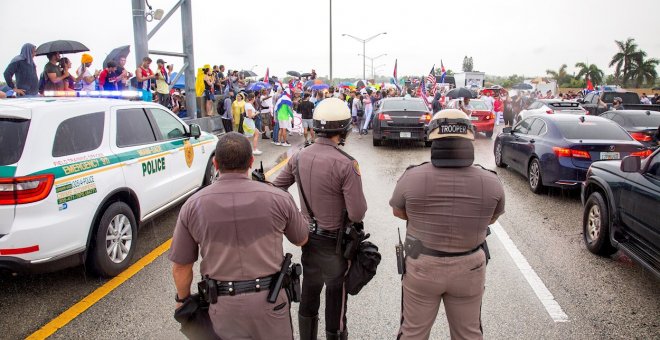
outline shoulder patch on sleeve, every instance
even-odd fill
[[[353,169],[355,173],[359,176],[361,176],[361,173],[359,164],[357,160],[353,160]]]
[[[497,175],[497,172],[493,170],[489,169],[486,168],[479,164],[475,164],[473,165],[482,169],[490,172],[496,175]]]

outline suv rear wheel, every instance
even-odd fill
[[[213,161],[214,155],[211,155],[211,156],[208,161],[206,169],[202,186],[205,187],[213,183],[217,180],[218,176],[218,172],[215,168]]]
[[[615,250],[610,241],[609,228],[610,224],[608,208],[602,195],[600,192],[594,192],[589,197],[585,205],[583,216],[583,238],[586,246],[589,251],[595,254],[605,256],[613,254]]]
[[[498,141],[495,147],[494,157],[496,166],[500,167],[504,167],[508,166],[503,162],[503,149],[502,140]]]
[[[99,275],[106,277],[116,276],[128,267],[135,252],[137,236],[137,224],[132,210],[126,203],[119,201],[111,204],[107,207],[98,223],[90,255],[90,260],[91,269]]]
[[[540,194],[544,192],[546,188],[543,184],[542,179],[541,170],[541,166],[539,161],[537,158],[533,158],[529,163],[527,176],[528,178],[528,183],[531,191],[536,194]]]
[[[381,146],[382,144],[382,140],[380,139],[378,139],[374,137],[372,140],[373,144],[373,146]]]
[[[488,138],[492,138],[492,137],[494,133],[492,130],[491,131],[487,131],[485,132],[485,136]]]

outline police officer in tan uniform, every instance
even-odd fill
[[[280,291],[274,304],[267,302],[267,295],[274,276],[281,268],[283,256],[282,242],[284,235],[293,244],[301,246],[307,242],[309,233],[306,219],[299,211],[290,194],[273,186],[249,179],[249,171],[254,160],[250,143],[243,135],[233,132],[220,136],[213,162],[221,174],[217,182],[203,189],[188,199],[180,211],[172,242],[169,258],[173,263],[173,274],[177,292],[177,303],[190,296],[190,288],[193,278],[193,265],[201,252],[200,272],[204,276],[217,281],[218,293],[217,303],[211,304],[209,314],[216,334],[222,339],[293,339],[289,302],[285,293]]]
[[[344,288],[344,276],[348,268],[348,262],[337,249],[337,234],[348,221],[359,222],[364,218],[367,208],[366,200],[363,193],[360,170],[357,161],[339,148],[344,142],[351,127],[351,114],[344,102],[336,98],[326,98],[318,105],[313,114],[313,127],[318,137],[315,143],[303,149],[292,157],[285,168],[272,184],[285,189],[298,182],[301,206],[309,222],[309,243],[302,248],[303,279],[301,300],[299,312],[299,327],[301,340],[316,339],[318,327],[318,312],[320,305],[320,294],[325,284],[325,322],[327,339],[347,339],[346,314],[347,295]]]
[[[390,202],[395,216],[407,221],[405,272],[402,282],[402,316],[398,339],[428,339],[442,301],[444,304],[452,339],[482,339],[481,316],[481,305],[484,289],[488,251],[485,241],[489,226],[504,212],[504,195],[503,188],[496,174],[479,166],[474,166],[473,130],[469,119],[464,112],[452,109],[438,112],[429,125],[429,138],[432,142],[431,162],[408,168],[398,181]]]

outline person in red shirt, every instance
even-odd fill
[[[500,96],[499,95],[495,97],[495,98],[493,106],[493,110],[495,114],[496,118],[495,123],[497,125],[499,125],[501,120],[503,119],[504,104]]]
[[[107,90],[112,91],[117,90],[117,84],[118,78],[114,74],[117,68],[116,62],[110,60],[107,64],[105,69],[99,74],[98,82],[100,90]]]

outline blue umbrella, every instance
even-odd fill
[[[247,88],[247,90],[252,91],[259,91],[265,88],[269,90],[272,86],[268,83],[267,83],[260,81],[261,82],[251,83]]]
[[[173,86],[173,88],[180,89],[184,89],[185,87],[185,75],[181,75],[177,81]],[[174,79],[176,77],[177,73],[178,72],[172,72],[170,76],[170,79]]]
[[[316,84],[311,86],[311,89],[315,91],[327,89],[329,88],[329,85],[325,84]]]

